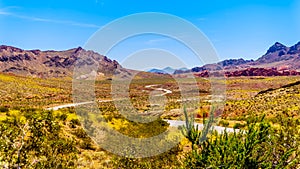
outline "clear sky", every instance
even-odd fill
[[[61,50],[83,46],[89,38],[100,28],[110,22],[118,18],[131,14],[142,12],[160,12],[172,14],[187,20],[197,26],[210,40],[215,47],[219,55],[220,59],[235,58],[256,59],[265,53],[268,47],[278,41],[288,46],[290,46],[300,41],[300,2],[297,0],[198,0],[191,1],[175,0],[152,0],[150,1],[140,0],[51,0],[37,1],[31,0],[0,0],[0,44],[16,46],[24,49]],[[121,62],[125,55],[129,55],[134,49],[141,49],[143,44],[147,47],[155,47],[164,46],[164,49],[173,50],[177,53],[185,53],[184,50],[174,46],[173,42],[166,42],[165,38],[157,36],[149,36],[141,38],[134,38],[123,44],[127,47],[120,48],[116,51],[109,54],[108,57],[115,59]],[[199,64],[186,54],[180,58],[186,61],[187,67],[192,67]],[[163,67],[159,65],[156,67]],[[131,50],[128,49],[132,46]]]

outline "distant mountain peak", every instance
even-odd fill
[[[83,48],[79,46],[80,47],[75,48],[74,54],[75,53],[77,53],[83,50]]]
[[[266,55],[272,53],[283,50],[287,50],[287,46],[284,45],[278,42],[277,42],[269,48],[266,54]]]
[[[168,67],[163,68],[165,69],[160,69],[154,68],[150,70],[147,71],[153,73],[166,74],[175,74],[173,73],[177,70],[173,68],[168,66]]]
[[[279,42],[275,42],[275,44],[273,45],[278,46],[286,46],[284,45],[283,44]]]
[[[220,71],[225,70],[229,72],[235,72],[233,76],[238,76],[243,74],[248,75],[252,74],[251,76],[255,74],[256,75],[296,75],[300,74],[300,73],[294,73],[300,71],[300,40],[298,43],[290,47],[286,46],[279,42],[275,42],[267,51],[264,55],[255,60],[244,60],[243,58],[235,59],[229,59],[221,61],[217,63],[209,64],[204,65],[200,67],[195,67],[189,70],[185,71],[176,71],[175,74],[178,74],[191,72],[198,73],[198,72],[202,73],[206,71]],[[263,74],[257,73],[256,71],[260,72],[264,72]],[[290,71],[289,73],[280,71]],[[263,69],[257,69],[261,67]]]

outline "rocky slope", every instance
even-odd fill
[[[80,47],[68,50],[62,51],[55,51],[51,50],[47,51],[33,50],[25,50],[14,47],[2,45],[0,47],[0,72],[10,73],[19,75],[43,77],[57,77],[72,76],[75,64],[82,56],[91,56],[92,60],[91,63],[88,63],[88,61],[78,63],[78,64],[91,64],[92,62],[96,62],[99,64],[98,75],[104,76],[113,74],[115,70],[122,72],[129,73],[126,69],[122,68],[120,64],[116,60],[111,60],[105,56],[99,54],[92,51],[85,50]]]

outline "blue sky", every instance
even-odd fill
[[[170,0],[154,0],[148,1],[126,0],[76,0],[62,0],[58,1],[54,0],[49,1],[0,0],[0,44],[10,45],[26,49],[40,49],[45,50],[49,49],[62,50],[84,45],[89,38],[99,29],[108,23],[118,18],[131,14],[142,12],[160,12],[172,14],[187,20],[197,26],[209,39],[216,49],[221,60],[229,58],[235,58],[256,59],[265,53],[268,47],[277,41],[289,46],[294,44],[300,41],[300,3],[296,0],[209,0],[205,1],[201,0],[188,1]],[[124,58],[135,50],[151,47],[161,47],[179,55],[180,59],[185,61],[187,67],[191,67],[201,64],[194,60],[191,54],[174,42],[167,42],[163,37],[155,36],[146,36],[141,38],[133,38],[123,43],[123,47],[119,47],[117,51],[112,52],[107,56],[121,62]],[[164,66],[158,64],[157,67]]]

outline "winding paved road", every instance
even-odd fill
[[[74,103],[62,105],[52,107],[45,109],[48,110],[57,110],[63,108],[73,107],[81,105],[90,104],[94,102],[92,101],[90,101],[88,102]],[[240,131],[238,129],[228,128],[223,127],[219,126],[213,126],[213,129],[220,133],[224,132],[226,130],[228,132]],[[185,121],[173,120],[164,120],[170,124],[170,126],[175,127],[183,126],[185,125]],[[158,85],[147,85],[146,88],[151,88],[155,90],[164,91],[164,93],[162,94],[160,94],[160,96],[165,95],[171,93],[172,93],[172,91],[167,89],[159,88],[153,88]],[[203,128],[203,124],[197,123],[194,124],[199,126],[197,127],[201,130]],[[97,102],[109,102],[113,100],[111,100],[100,100]]]
[[[93,103],[92,101],[88,102],[74,103],[67,104],[56,106],[47,108],[46,110],[56,110],[64,108],[72,107],[76,107],[76,106],[88,104]]]
[[[156,95],[157,96],[161,96],[172,93],[172,91],[167,89],[161,88],[152,88],[158,85],[148,85],[144,87],[147,88],[151,88],[158,91],[162,91],[165,93]]]

